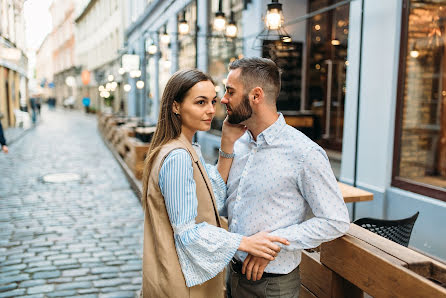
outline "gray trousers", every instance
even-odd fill
[[[230,295],[234,298],[251,298],[258,297],[271,298],[275,297],[286,298],[298,298],[299,294],[300,282],[299,266],[288,274],[276,277],[263,277],[258,281],[247,280],[245,276],[239,273],[233,271],[232,266],[229,266],[229,275]]]

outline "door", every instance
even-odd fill
[[[349,23],[349,4],[347,4],[314,16],[309,20],[307,30],[307,45],[306,98],[306,109],[311,110],[316,116],[318,123],[320,138],[316,141],[324,148],[342,152],[342,146],[344,111],[345,95],[346,69],[348,65],[347,56],[348,29]],[[308,5],[310,13],[328,6],[340,1],[330,0],[309,0]]]

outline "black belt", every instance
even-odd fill
[[[233,271],[239,274],[243,275],[242,273],[242,269],[243,263],[233,258],[230,264]],[[286,274],[279,274],[264,272],[261,278],[276,277],[284,276]]]

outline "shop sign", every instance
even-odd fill
[[[0,58],[3,59],[13,61],[19,61],[21,57],[21,50],[20,50],[16,48],[11,48],[1,47],[0,45]]]
[[[129,72],[133,70],[138,70],[140,61],[139,55],[136,55],[126,54],[122,56],[122,67],[126,70],[124,71]]]
[[[84,85],[88,85],[89,84],[91,80],[91,76],[89,71],[87,70],[83,70],[81,74],[81,78],[82,82]]]

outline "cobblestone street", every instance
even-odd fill
[[[77,111],[49,111],[44,109],[40,124],[10,146],[9,154],[0,154],[0,297],[134,297],[140,288],[143,216],[139,201],[132,191],[120,167],[102,141],[96,127],[96,117]],[[71,173],[80,175],[80,180],[62,183],[47,183],[42,179],[46,174]]]

